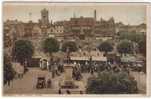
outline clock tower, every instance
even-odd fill
[[[49,13],[47,9],[46,11],[45,7],[42,11],[41,9],[41,23],[40,21],[41,25],[42,33],[47,33],[47,31],[49,24],[49,20],[48,16],[49,18]]]

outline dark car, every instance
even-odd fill
[[[36,88],[39,89],[46,88],[46,82],[45,77],[38,77],[37,80]]]

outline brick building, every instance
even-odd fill
[[[109,20],[105,20],[101,18],[99,19],[101,20],[97,20],[97,12],[95,9],[93,17],[83,17],[85,16],[77,17],[73,17],[68,20],[58,21],[55,22],[49,21],[49,13],[47,9],[42,9],[41,12],[41,19],[38,20],[40,21],[36,23],[31,21],[27,22],[26,23],[15,20],[9,20],[5,22],[4,23],[4,37],[6,42],[12,42],[16,39],[25,38],[27,38],[25,37],[37,40],[36,39],[40,40],[42,37],[42,40],[48,37],[54,37],[60,41],[69,39],[70,40],[75,40],[79,39],[82,40],[86,40],[90,38],[94,39],[94,40],[98,38],[103,38],[107,37],[112,38],[114,37],[116,33],[124,31],[132,32],[130,31],[141,32],[146,33],[146,25],[144,24],[137,25],[133,26],[129,25],[125,25],[121,22],[122,23],[115,23],[114,19],[112,16]]]

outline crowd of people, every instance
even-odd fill
[[[27,69],[27,64],[25,64],[26,62],[23,64],[22,64],[18,62],[11,62],[4,64],[5,65],[4,70],[4,85],[8,84],[6,85],[10,86],[12,81],[15,79],[22,79],[24,75],[28,70]]]
[[[108,71],[112,70],[117,72],[120,71],[127,71],[125,72],[129,73],[130,69],[126,64],[122,64],[107,62],[99,62],[88,60],[90,61],[86,61],[78,62],[76,61],[72,62],[74,61],[70,62],[68,60],[69,65],[70,63],[74,64],[74,66],[72,72],[72,76],[74,80],[81,80],[82,78],[82,73],[89,73],[93,75],[96,71],[96,73],[99,72],[106,70]],[[43,66],[47,68],[46,69],[52,73],[52,78],[54,78],[61,75],[62,72],[63,74],[64,70],[64,66],[63,66],[65,62],[63,62],[58,59],[59,60],[54,61],[50,60],[49,62],[44,60],[45,64],[44,65],[46,66]]]
[[[128,66],[123,64],[116,64],[108,62],[97,62],[89,60],[90,61],[75,62],[77,61],[72,62],[74,65],[72,72],[72,76],[73,80],[77,80],[79,81],[83,78],[82,73],[90,73],[92,76],[94,73],[98,73],[102,71],[115,71],[113,72],[125,71],[128,75],[130,71],[130,70]],[[60,60],[56,60],[54,61],[52,60],[48,61],[44,59],[44,60],[41,61],[40,66],[41,69],[44,70],[46,69],[47,70],[51,73],[52,73],[52,77],[50,77],[50,79],[46,82],[47,88],[51,88],[52,86],[52,82],[53,78],[54,78],[61,75],[65,70],[64,69],[64,64],[65,62]],[[18,78],[22,78],[25,72],[25,68],[21,68],[20,69],[21,70],[15,73],[18,75]],[[7,83],[9,86],[12,79],[8,80],[7,79]],[[67,90],[66,93],[69,94],[71,93],[70,90]],[[60,94],[62,94],[62,91],[60,90],[57,92]],[[18,66],[17,68],[20,67],[20,66],[17,65],[19,64],[15,64],[13,65]],[[71,62],[68,62],[70,63],[71,63]],[[25,67],[24,65],[23,67]]]

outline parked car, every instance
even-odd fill
[[[46,81],[45,77],[38,77],[37,80],[36,88],[39,89],[46,88]]]
[[[138,63],[137,64],[133,64],[132,67],[131,67],[133,71],[138,71],[138,72],[142,71],[143,65]]]

